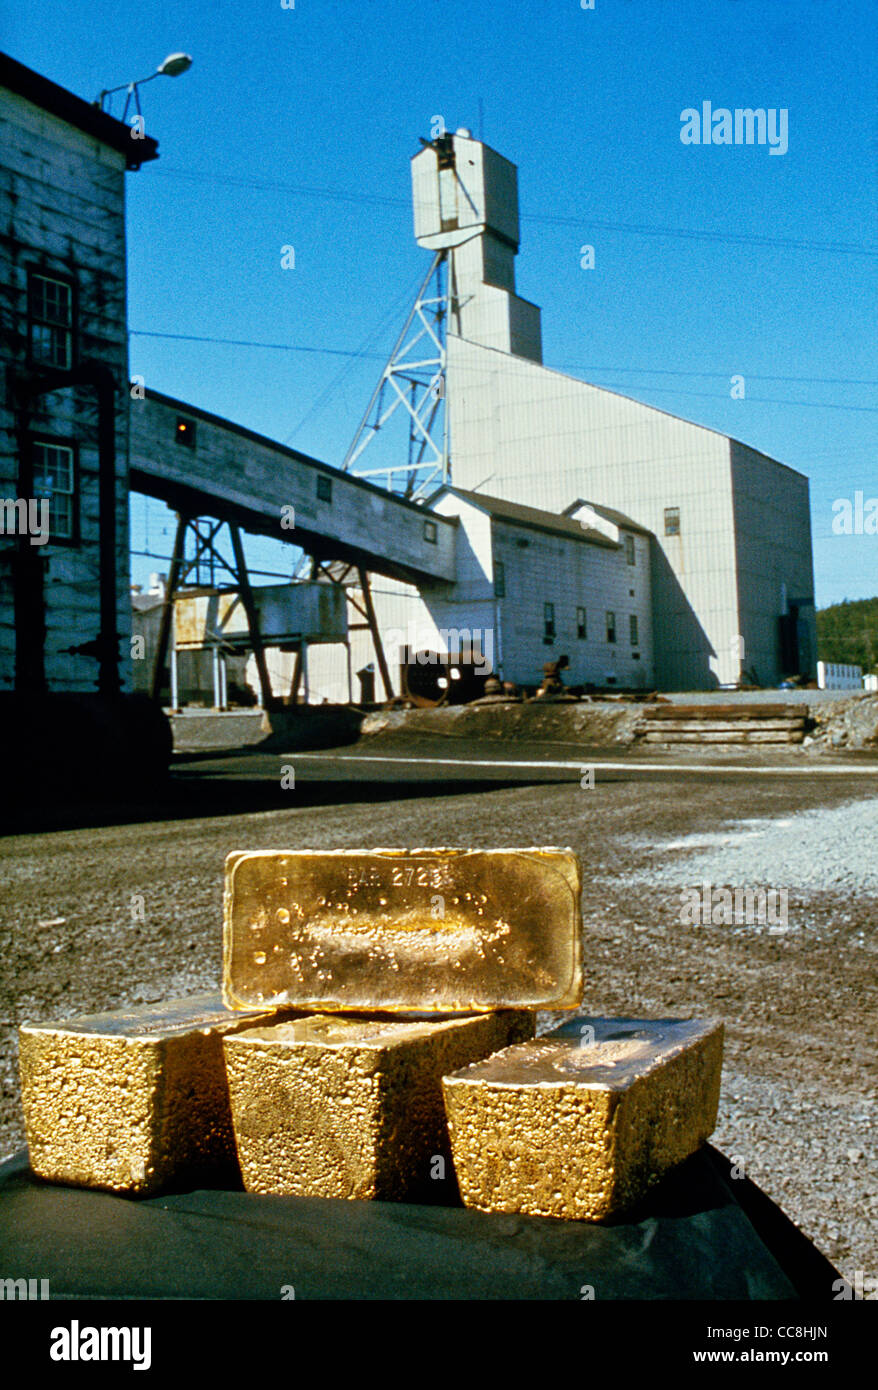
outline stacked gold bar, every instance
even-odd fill
[[[32,1169],[37,1175],[54,1181],[149,1196],[173,1183],[203,1183],[236,1176],[236,1153],[222,1049],[223,1036],[277,1017],[275,1010],[231,1012],[217,991],[184,999],[78,1018],[62,1023],[23,1025],[18,1032],[23,1107]]]
[[[576,1007],[582,996],[580,881],[578,863],[572,852],[554,849],[504,850],[418,849],[326,852],[269,852],[232,854],[227,858],[224,922],[224,996],[232,1009],[287,1005],[320,1011],[479,1012],[502,1008],[563,1009]]]
[[[316,1010],[316,1017],[244,1033],[225,1050],[239,1157],[247,1190],[301,1195],[401,1199],[421,1190],[433,1162],[451,1162],[441,1084],[443,1074],[534,1034],[536,1007],[575,1008],[582,991],[580,889],[578,864],[571,852],[552,849],[489,851],[418,849],[234,854],[227,859],[224,923],[224,994],[230,1006],[285,1005]]]
[[[719,1097],[723,1034],[721,1023],[686,1020],[639,1020],[580,1017],[536,1042],[513,1046],[444,1078],[443,1082],[455,1168],[464,1202],[479,1209],[597,1221],[630,1208],[672,1168],[693,1153],[714,1130]]]
[[[241,1179],[249,1192],[409,1201],[429,1192],[429,1179],[454,1165],[464,1203],[481,1209],[596,1221],[626,1210],[706,1139],[716,1122],[723,1027],[712,1023],[574,1017],[552,1034],[534,1041],[536,1010],[575,1010],[583,994],[580,872],[572,851],[550,848],[487,850],[440,849],[234,852],[226,859],[222,992],[124,1012],[20,1028],[23,1103],[33,1169],[44,1178],[150,1195],[170,1184]]]
[[[402,1196],[436,1157],[451,1164],[441,1091],[441,1075],[533,1034],[536,1008],[575,1008],[582,990],[579,869],[572,852],[552,849],[495,851],[427,850],[232,853],[226,863],[223,994],[20,1029],[20,1063],[25,1121],[33,1170],[46,1179],[150,1195],[173,1183],[213,1181],[240,1155],[250,1190]],[[223,1054],[223,1038],[247,1034],[247,1046]],[[322,1157],[308,1136],[316,1125],[329,1146]],[[236,1130],[233,1135],[228,1078],[232,1077]],[[291,1026],[284,1018],[329,1013]]]
[[[406,1021],[320,1014],[302,1020],[254,1029],[227,1038],[224,1043],[238,1153],[245,1187],[250,1191],[327,1197],[402,1200],[429,1192],[431,1178],[451,1164],[442,1090],[442,1075],[534,1034],[534,1016],[521,1009],[434,1021]]]

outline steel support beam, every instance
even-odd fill
[[[367,479],[384,477],[389,491],[394,491],[394,479],[401,474],[407,500],[422,495],[431,487],[449,478],[448,410],[444,410],[442,443],[435,441],[432,431],[439,405],[445,398],[446,322],[449,310],[449,295],[442,283],[443,266],[454,257],[441,250],[434,257],[391,354],[342,463],[342,470]],[[408,462],[363,470],[358,464],[361,455],[400,407],[408,420]],[[428,293],[435,276],[435,294]]]
[[[298,696],[301,683],[304,662],[303,651],[303,643],[300,643],[296,650],[289,697],[291,705],[296,705],[298,701]],[[321,561],[313,555],[310,559],[310,579],[313,581],[321,571],[322,567]]]
[[[151,696],[156,701],[160,700],[163,681],[164,666],[167,657],[174,597],[180,578],[180,572],[183,561],[185,536],[190,518],[178,514],[176,531],[169,572],[167,588],[162,607],[157,647],[154,660],[151,685]],[[175,698],[172,692],[172,705]]]
[[[251,642],[258,673],[264,709],[270,710],[274,702],[261,634],[240,535],[237,525],[229,522],[229,529],[235,560],[239,590],[247,619]]]
[[[366,614],[371,632],[377,660],[387,700],[394,699],[394,694],[375,613],[368,573],[362,569],[358,569],[358,576],[366,610]]]

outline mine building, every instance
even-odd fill
[[[0,60],[3,367],[0,420],[0,691],[98,692],[106,698],[136,688],[167,697],[167,669],[173,669],[175,603],[192,588],[193,556],[220,556],[220,532],[226,535],[224,580],[186,617],[189,650],[209,650],[217,693],[226,689],[223,661],[251,651],[258,700],[348,701],[373,687],[377,699],[406,692],[414,679],[436,699],[466,664],[525,688],[538,686],[545,663],[565,657],[568,684],[586,689],[700,689],[813,675],[816,651],[808,482],[800,473],[727,436],[545,367],[542,362],[540,309],[515,290],[519,221],[516,167],[464,129],[424,142],[412,161],[415,238],[432,259],[412,311],[341,467],[330,466],[191,403],[128,382],[124,186],[127,173],[158,157],[155,140],[4,56]],[[151,618],[150,676],[133,681],[128,512],[131,490],[160,499],[177,513],[177,533],[161,610]],[[250,582],[242,537],[247,532],[286,542],[305,555],[289,596],[262,594]],[[370,451],[397,408],[408,416],[408,452]]]
[[[424,435],[419,456],[462,499],[482,492],[499,530],[500,503],[558,519],[575,513],[576,499],[589,499],[592,515],[618,521],[623,545],[637,549],[636,581],[620,592],[610,556],[586,569],[565,559],[551,576],[537,561],[538,548],[501,560],[502,583],[513,586],[522,604],[517,621],[504,620],[501,675],[537,681],[541,607],[548,640],[554,608],[565,651],[602,684],[623,683],[621,655],[643,648],[639,669],[624,672],[624,683],[682,690],[753,683],[772,687],[786,676],[814,677],[817,652],[808,478],[801,473],[724,434],[548,368],[542,362],[540,309],[516,292],[515,261],[519,240],[517,171],[513,164],[462,129],[423,143],[411,162],[415,240],[434,255],[435,280],[420,293],[415,313],[438,340],[428,312],[441,302],[445,332],[434,352],[445,416],[442,440],[427,435],[424,408],[415,408],[412,428]],[[348,465],[363,471],[380,410],[350,450]],[[382,384],[415,377],[403,349],[387,366]],[[385,599],[393,627],[399,627],[400,594]],[[414,622],[430,594],[407,594]],[[400,463],[397,481],[410,479],[413,466]],[[580,612],[586,612],[589,637],[580,635]],[[641,606],[647,594],[652,610],[645,618]],[[413,338],[423,357],[424,332]]]

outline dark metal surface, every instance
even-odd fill
[[[816,1297],[831,1300],[836,1271],[751,1183],[727,1181],[728,1163],[708,1146],[670,1175],[638,1213],[611,1225],[479,1213],[461,1208],[450,1190],[443,1198],[449,1205],[421,1206],[394,1203],[255,1196],[233,1191],[196,1191],[142,1201],[38,1182],[30,1173],[24,1153],[0,1166],[0,1277],[48,1279],[52,1299],[282,1299],[298,1299],[520,1299],[581,1300],[592,1289],[594,1300],[770,1300]]]

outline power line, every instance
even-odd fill
[[[577,364],[563,364],[565,370],[599,373],[621,372],[638,374],[705,377],[721,379],[728,379],[733,373],[727,372],[629,367],[590,367]],[[878,379],[862,379],[786,376],[753,373],[745,370],[740,373],[748,380],[780,381],[790,383],[860,385],[867,386],[878,386]]]
[[[834,242],[803,238],[772,237],[758,234],[732,233],[696,228],[670,228],[647,224],[618,223],[595,218],[587,213],[572,215],[544,215],[522,213],[521,221],[585,228],[590,227],[633,235],[705,240],[758,247],[790,249],[844,255],[878,256],[878,246],[867,243]],[[278,191],[303,197],[403,208],[411,206],[406,199],[265,180],[260,180],[202,170],[184,170],[167,166],[153,171],[157,176],[223,183],[235,187],[244,187],[265,191]]]
[[[395,319],[401,305],[409,303],[421,283],[422,277],[420,271],[413,285],[397,298],[373,330],[364,337],[356,356],[364,360],[368,357],[382,359],[386,358],[386,354],[369,352],[368,348]],[[310,420],[320,413],[325,406],[335,395],[338,389],[348,374],[348,367],[342,366],[311,406],[300,419],[290,434],[282,441],[288,445]]]
[[[387,354],[360,350],[347,350],[310,346],[224,338],[218,336],[169,333],[131,329],[131,335],[172,340],[246,347],[251,348],[341,356],[353,359],[375,358],[384,361]],[[805,401],[780,398],[761,398],[752,396],[743,398],[753,402],[872,413],[878,412],[878,407],[847,405],[837,403]],[[745,379],[823,384],[876,385],[878,382],[860,379],[785,377],[743,373]],[[605,369],[576,367],[567,369],[601,373],[615,371],[665,375],[728,378],[728,373],[707,373],[658,369],[622,368]],[[697,396],[710,399],[725,399],[725,395],[709,392],[696,392],[646,385],[638,389],[666,394]],[[624,383],[603,383],[604,389],[630,390],[631,386]],[[307,414],[292,433],[297,433],[308,416]],[[335,389],[335,381],[330,386]]]
[[[161,177],[181,178],[195,181],[224,183],[230,186],[250,188],[259,191],[278,191],[306,197],[324,198],[328,200],[400,207],[409,206],[406,199],[356,193],[348,190],[337,190],[286,184],[277,181],[261,180],[203,170],[185,170],[167,166],[153,171]]]
[[[846,405],[836,403],[795,400],[788,398],[762,398],[750,395],[740,398],[749,403],[761,403],[856,412],[878,413],[878,407]],[[677,388],[650,386],[642,386],[637,388],[642,392],[694,397],[716,400],[727,400],[732,398],[713,392],[702,392],[682,390]],[[597,389],[619,390],[632,389],[624,383],[606,383]]]
[[[692,239],[759,247],[767,247],[849,255],[878,256],[878,247],[865,243],[827,242],[812,239],[784,238],[742,233],[722,233],[706,229],[666,228],[645,224],[626,224],[603,221],[586,214],[575,217],[567,215],[533,215],[521,214],[521,220],[562,226],[589,227],[638,235]]]
[[[297,352],[318,353],[351,357],[366,357],[382,360],[386,359],[386,353],[328,348],[296,344],[234,339],[217,336],[206,336],[130,329],[132,335],[167,339],[250,347]],[[683,377],[702,377],[726,380],[733,374],[728,371],[709,371],[631,367],[601,367],[567,363],[562,363],[549,370],[581,371],[592,374],[621,373]],[[751,373],[745,370],[741,374],[747,380],[779,381],[789,383],[878,386],[878,379],[832,378]],[[383,322],[369,337],[371,337],[385,326]]]
[[[410,290],[406,290],[396,299],[382,318],[364,338],[359,348],[354,350],[323,349],[302,345],[280,344],[177,334],[164,335],[149,331],[128,330],[132,336],[165,337],[176,340],[221,343],[232,345],[272,349],[344,356],[354,361],[372,358],[381,361],[386,361],[386,353],[368,351],[368,347],[395,318],[400,305],[409,301],[422,281],[420,271]],[[332,397],[347,374],[349,368],[343,367],[339,373],[332,379],[282,442],[288,444],[315,415],[319,413]]]
[[[258,569],[248,564],[248,574],[278,578],[288,582],[292,581],[289,573]],[[173,557],[148,550],[131,549],[129,555],[171,562]]]
[[[343,356],[353,358],[363,355],[359,351],[249,340],[241,340],[211,336],[207,336],[129,329],[130,336],[137,336],[204,343],[209,343],[316,354]],[[380,356],[383,354],[368,354],[372,356]]]

